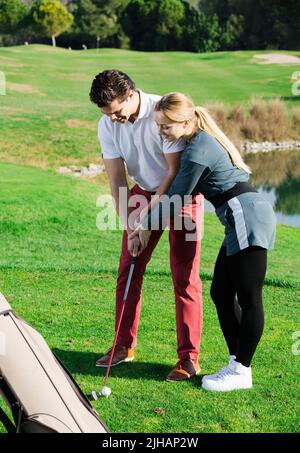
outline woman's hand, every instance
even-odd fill
[[[140,243],[140,250],[138,254],[140,254],[147,246],[150,239],[151,234],[151,230],[147,230],[145,229],[140,225],[129,235],[128,239],[131,240],[135,239],[133,238],[138,238]]]
[[[143,220],[149,213],[149,209],[148,205],[140,211],[139,215],[136,219],[134,223],[134,226],[136,229]]]

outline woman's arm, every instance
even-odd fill
[[[132,238],[138,235],[141,243],[141,253],[147,245],[151,234],[151,230],[165,228],[167,224],[168,219],[173,218],[178,214],[185,203],[185,195],[191,195],[198,183],[207,173],[208,167],[202,165],[189,160],[186,157],[182,160],[180,169],[168,192],[167,196],[162,197],[158,204],[156,206],[143,221],[139,224],[134,232],[129,236]],[[171,199],[172,195],[177,195],[176,199],[173,203]]]
[[[182,160],[180,169],[169,190],[166,197],[165,195],[147,217],[141,223],[141,227],[144,229],[157,229],[160,227],[165,228],[168,219],[173,219],[178,214],[185,203],[185,196],[188,196],[192,194],[199,181],[203,178],[205,171],[209,168],[189,160],[186,158]],[[170,199],[174,196],[174,202]]]
[[[173,153],[165,153],[164,155],[166,159],[168,167],[168,172],[166,176],[161,183],[155,194],[151,199],[150,203],[140,212],[139,221],[140,222],[136,222],[136,227],[140,223],[157,204],[160,198],[164,194],[166,194],[177,174],[180,167],[180,161],[182,152],[177,152]]]

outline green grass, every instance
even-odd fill
[[[130,74],[144,91],[163,94],[171,90],[180,90],[189,94],[201,105],[218,99],[228,104],[243,103],[256,95],[266,98],[282,96],[290,107],[297,104],[299,98],[291,96],[291,74],[299,69],[299,65],[263,65],[254,63],[251,58],[258,52],[223,52],[207,54],[177,53],[147,53],[107,49],[96,51],[70,51],[36,45],[21,47],[0,48],[0,71],[5,72],[8,84],[6,96],[0,96],[0,289],[18,313],[37,328],[71,371],[85,392],[102,387],[104,372],[94,367],[95,359],[112,344],[114,323],[114,295],[122,231],[99,231],[96,227],[97,197],[108,192],[105,176],[98,177],[95,184],[56,174],[53,168],[66,164],[85,164],[101,160],[96,133],[99,110],[89,102],[88,95],[91,81],[95,74],[106,68],[117,67]],[[254,388],[250,391],[218,395],[204,392],[200,389],[201,376],[190,382],[168,384],[162,379],[176,362],[176,336],[174,303],[169,263],[168,236],[165,232],[150,262],[144,282],[142,316],[135,362],[112,369],[109,384],[114,392],[109,399],[96,401],[94,405],[112,432],[299,432],[299,357],[292,354],[293,332],[300,331],[298,310],[300,237],[298,228],[278,226],[276,248],[270,255],[264,295],[266,316],[265,332],[255,357],[253,370]],[[201,262],[204,308],[204,329],[201,353],[202,373],[215,372],[227,359],[226,348],[209,294],[213,266],[223,235],[223,229],[213,214],[206,214]]]
[[[196,102],[203,105],[217,100],[229,105],[246,102],[254,96],[260,96],[266,99],[276,96],[280,96],[285,99],[289,107],[299,104],[299,97],[291,95],[292,74],[299,69],[300,65],[283,64],[279,65],[258,64],[252,60],[255,54],[264,52],[248,51],[222,52],[199,54],[184,52],[138,52],[114,49],[100,49],[98,55],[95,50],[83,51],[69,51],[65,49],[54,49],[48,46],[31,45],[15,47],[0,48],[0,70],[5,73],[8,84],[7,96],[0,96],[0,130],[6,130],[0,137],[0,158],[6,161],[38,165],[52,168],[60,164],[73,163],[85,164],[99,160],[100,156],[96,136],[96,130],[99,113],[98,109],[89,102],[88,94],[93,77],[100,71],[108,68],[117,67],[129,73],[143,91],[164,94],[172,90],[182,91],[192,96]],[[82,121],[75,127],[70,127],[65,123],[69,120]],[[300,55],[299,51],[290,53]],[[26,85],[20,87],[11,84]]]
[[[114,295],[121,237],[121,231],[100,232],[95,225],[98,209],[95,204],[98,195],[108,190],[74,178],[57,175],[53,171],[2,163],[0,167],[0,289],[18,313],[37,328],[74,375],[85,392],[102,387],[104,371],[94,368],[95,359],[112,343],[114,319]],[[300,330],[298,309],[300,236],[297,228],[278,226],[276,249],[270,253],[267,281],[264,291],[266,319],[265,331],[253,364],[254,388],[249,391],[214,394],[207,393],[200,388],[201,376],[190,382],[166,384],[163,378],[176,361],[176,338],[173,294],[168,259],[168,239],[165,231],[149,265],[144,283],[142,316],[135,362],[112,369],[109,384],[113,391],[111,398],[95,402],[94,406],[112,432],[299,432],[299,357],[292,354],[292,333]],[[222,228],[213,214],[206,214],[201,263],[201,274],[203,278],[204,330],[202,342],[201,365],[203,373],[215,372],[227,359],[226,348],[209,294],[213,264],[223,236]],[[156,408],[163,408],[160,416]]]

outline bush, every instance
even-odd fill
[[[238,147],[246,140],[259,142],[260,141],[279,141],[298,138],[300,129],[300,108],[295,108],[290,119],[287,108],[284,102],[278,98],[271,99],[267,102],[259,98],[253,98],[247,106],[237,105],[227,110],[222,103],[214,103],[207,106],[208,110],[218,125]]]

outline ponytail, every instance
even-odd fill
[[[243,170],[248,173],[252,173],[250,169],[243,160],[238,150],[225,134],[222,132],[206,109],[202,107],[195,106],[192,100],[183,94],[174,92],[164,96],[157,102],[155,109],[157,111],[162,111],[167,118],[174,122],[182,122],[186,120],[192,121],[198,129],[205,131],[213,137],[225,148],[229,155],[233,164],[238,168]]]
[[[244,170],[248,173],[252,173],[250,169],[243,160],[242,157],[237,149],[234,145],[229,139],[221,130],[217,125],[211,116],[204,107],[196,106],[195,111],[196,120],[198,128],[206,132],[215,138],[227,151],[234,165],[240,169]]]

